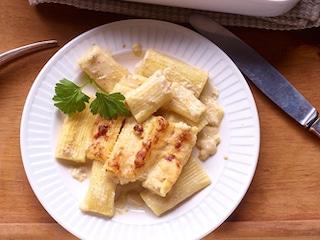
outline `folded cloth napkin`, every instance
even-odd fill
[[[199,10],[175,7],[162,6],[150,4],[130,2],[117,0],[29,0],[30,5],[36,5],[40,3],[57,3],[70,5],[78,8],[123,14],[140,18],[149,18],[162,20],[179,23],[187,23],[189,14],[196,13],[205,14],[221,24],[227,26],[239,26],[259,28],[278,30],[296,30],[316,27],[320,27],[320,0],[300,0],[294,8],[288,12],[280,16],[274,17],[257,17],[223,13],[205,11]]]

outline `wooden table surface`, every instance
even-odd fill
[[[250,84],[258,109],[261,127],[261,146],[259,160],[255,176],[244,199],[230,217],[216,230],[203,239],[320,239],[320,139],[302,128],[278,109],[258,90]],[[0,68],[0,96],[1,100],[0,135],[0,239],[73,239],[74,237],[58,224],[44,209],[37,199],[30,186],[23,167],[20,150],[19,136],[21,115],[28,92],[41,68],[59,48],[54,48],[30,54]],[[16,0],[14,1],[0,1],[0,52],[40,40],[57,39],[61,46],[76,36],[96,26],[129,17],[78,9],[61,5],[47,4],[36,7],[29,6],[27,0]],[[320,87],[320,29],[312,29],[297,31],[276,31],[234,27],[228,28],[246,41],[268,60],[303,93],[316,108],[320,109],[319,91]]]

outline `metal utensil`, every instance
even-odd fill
[[[1,66],[23,55],[36,51],[43,49],[59,46],[57,40],[48,40],[46,41],[42,41],[30,44],[16,48],[0,54],[0,66]]]
[[[226,53],[235,63],[244,75],[245,75],[268,97],[283,110],[301,125],[308,129],[320,138],[320,119],[317,111],[276,69],[254,50],[243,41],[225,28],[206,16],[195,14],[190,16],[189,22],[194,29],[212,41]]]

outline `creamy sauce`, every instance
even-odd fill
[[[82,167],[70,168],[69,171],[71,176],[75,179],[81,182],[82,182],[88,178],[90,174],[90,167],[86,166],[80,166]]]
[[[115,200],[116,213],[120,215],[127,213],[130,209],[137,209],[142,208],[146,205],[140,196],[140,192],[144,189],[141,185],[140,182],[134,182],[136,183],[131,183],[123,185],[118,185]]]
[[[135,56],[140,57],[142,54],[142,45],[140,43],[136,43],[134,44],[133,44],[131,48],[132,48],[132,52],[133,52]]]
[[[209,126],[205,126],[198,135],[198,138],[196,146],[198,147],[199,151],[199,156],[198,156],[200,160],[205,160],[210,156],[214,155],[217,151],[217,146],[220,142],[220,138],[217,134],[218,132],[218,128],[216,127]]]
[[[206,115],[205,117],[209,124],[209,125],[217,127],[220,125],[223,115],[223,111],[220,105],[218,104],[217,99],[219,95],[219,92],[215,87],[210,94],[202,95],[200,98],[201,102],[202,102],[207,106],[207,110]]]
[[[196,145],[199,150],[199,156],[198,156],[200,160],[205,160],[212,155],[216,154],[217,150],[217,146],[221,140],[220,136],[218,135],[219,129],[223,115],[223,110],[217,101],[219,95],[219,91],[217,88],[213,88],[211,92],[207,92],[200,97],[201,102],[205,104],[207,108],[206,115],[205,113],[205,118],[208,123],[208,125],[203,128],[200,132],[197,137],[198,137]]]

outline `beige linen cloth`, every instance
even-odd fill
[[[290,11],[280,16],[274,17],[256,17],[233,14],[220,13],[176,7],[161,6],[157,5],[140,3],[129,2],[118,0],[29,0],[30,5],[36,5],[42,3],[56,3],[65,4],[79,8],[100,11],[123,14],[140,18],[149,18],[163,20],[178,23],[187,23],[189,15],[193,13],[199,13],[207,15],[221,24],[227,26],[239,26],[259,28],[278,30],[296,30],[316,27],[320,27],[320,0],[300,0],[296,6]]]

